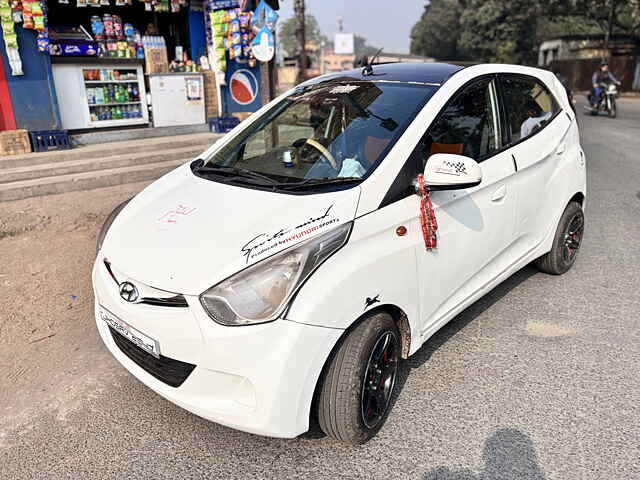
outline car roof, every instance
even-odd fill
[[[449,77],[465,67],[446,63],[431,62],[427,63],[410,62],[412,63],[396,63],[372,65],[373,73],[368,75],[363,73],[363,68],[359,68],[322,76],[305,82],[305,86],[330,81],[389,81],[433,84],[442,85]]]

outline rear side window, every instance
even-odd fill
[[[504,106],[507,126],[506,131],[506,143],[511,144],[517,142],[530,136],[545,126],[561,109],[556,100],[546,87],[540,82],[532,78],[503,76],[501,81]]]

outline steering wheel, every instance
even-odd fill
[[[293,146],[299,149],[307,144],[317,149],[328,161],[333,169],[337,171],[337,163],[335,158],[328,149],[325,148],[322,144],[315,140],[310,138],[305,139],[300,139],[294,142]]]

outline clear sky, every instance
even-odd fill
[[[331,39],[337,30],[337,17],[341,16],[344,20],[344,32],[351,32],[366,38],[370,44],[376,47],[383,47],[386,53],[408,53],[410,44],[410,33],[413,26],[422,13],[427,0],[306,0],[306,11],[314,16],[318,20],[322,33]],[[287,19],[293,15],[293,0],[280,0],[280,10],[281,20]]]

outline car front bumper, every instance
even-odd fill
[[[117,286],[99,258],[93,270],[96,321],[100,336],[111,353],[131,374],[157,393],[186,410],[207,419],[239,430],[267,436],[292,438],[308,430],[309,411],[316,383],[326,360],[343,331],[338,329],[325,328],[284,320],[253,326],[228,327],[217,324],[206,314],[197,297],[185,297],[190,307],[170,307],[128,303],[120,298]],[[160,346],[160,361],[113,331],[100,317],[101,306],[127,324],[157,341]],[[157,373],[177,365],[176,370],[169,370],[173,374],[179,374],[179,386],[171,386]],[[182,365],[190,366],[181,370]]]

